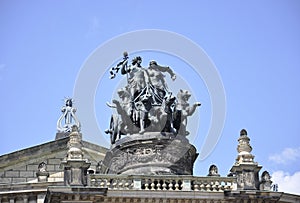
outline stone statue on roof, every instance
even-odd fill
[[[72,130],[72,126],[75,125],[80,129],[80,123],[75,114],[77,110],[74,106],[73,108],[73,99],[69,98],[66,98],[65,101],[65,107],[64,105],[61,109],[62,114],[58,120],[57,123],[57,128],[58,132],[64,133],[67,132],[71,132]]]
[[[195,147],[191,145],[186,137],[189,133],[187,130],[187,118],[193,114],[200,103],[189,104],[189,99],[191,95],[187,90],[181,90],[176,96],[168,85],[166,79],[168,75],[174,82],[176,78],[175,72],[168,66],[159,65],[155,60],[150,61],[148,67],[142,67],[142,56],[134,56],[130,64],[128,52],[124,52],[125,54],[122,61],[118,63],[116,67],[110,69],[111,79],[116,78],[118,71],[122,75],[126,76],[127,84],[117,90],[118,98],[114,98],[111,103],[106,104],[115,110],[110,119],[109,127],[105,132],[110,135],[111,143],[111,147],[107,153],[99,170],[99,173],[107,174],[147,174],[151,175],[160,174],[179,174],[191,175],[193,172],[193,164],[197,157],[197,153]]]
[[[122,135],[141,134],[148,132],[165,132],[177,134],[185,136],[190,133],[186,130],[187,122],[187,117],[192,115],[200,104],[199,102],[196,103],[190,106],[188,100],[191,95],[186,91],[181,90],[176,97],[169,88],[165,78],[166,77],[165,73],[168,73],[174,82],[176,78],[176,73],[168,66],[163,66],[158,64],[155,60],[151,60],[147,68],[142,67],[142,56],[137,56],[133,58],[131,64],[128,64],[129,57],[127,52],[124,52],[123,59],[116,67],[111,69],[111,79],[114,79],[120,68],[121,75],[126,75],[127,81],[127,85],[118,90],[119,99],[114,99],[110,105],[108,102],[108,106],[116,109],[117,113],[111,116],[109,128],[105,132],[111,135],[111,144],[114,144]]]

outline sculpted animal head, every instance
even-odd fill
[[[177,95],[177,100],[178,98],[179,103],[187,103],[191,96],[191,93],[187,90],[183,90],[181,88]]]

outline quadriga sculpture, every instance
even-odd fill
[[[111,116],[109,128],[105,132],[111,136],[111,144],[115,144],[116,141],[121,138],[121,135],[143,134],[146,132],[163,132],[183,135],[185,136],[189,134],[186,129],[187,123],[187,117],[192,115],[195,111],[197,106],[201,104],[198,102],[190,106],[188,102],[191,95],[188,91],[180,90],[176,98],[169,89],[165,79],[165,73],[168,73],[173,81],[177,78],[174,72],[170,67],[158,65],[156,61],[150,61],[148,68],[143,68],[141,64],[143,59],[139,56],[133,58],[132,63],[128,66],[128,53],[124,51],[124,58],[116,67],[111,69],[111,79],[115,78],[119,68],[122,75],[126,75],[127,81],[127,85],[119,89],[118,92],[119,100],[113,100],[111,105],[108,102],[108,106],[116,109],[116,113]]]

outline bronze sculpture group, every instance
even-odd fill
[[[117,113],[112,115],[111,118],[109,128],[105,132],[111,136],[111,144],[114,144],[122,135],[143,134],[146,132],[163,132],[176,134],[185,136],[190,133],[186,130],[187,122],[187,117],[192,115],[200,104],[198,101],[191,106],[188,102],[191,95],[187,90],[180,90],[177,95],[177,97],[169,90],[165,78],[165,73],[168,73],[173,81],[177,78],[173,70],[167,66],[161,66],[154,60],[150,61],[148,69],[141,66],[142,60],[140,56],[134,57],[130,65],[128,62],[128,53],[124,52],[122,61],[118,63],[116,67],[111,68],[110,73],[111,74],[110,78],[113,79],[120,70],[121,74],[127,76],[127,85],[117,90],[119,98],[112,101],[113,104],[108,104],[109,107],[116,109]]]

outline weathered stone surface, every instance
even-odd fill
[[[97,188],[77,187],[49,187],[46,194],[45,198],[44,203],[54,203],[52,202],[63,203],[72,202],[81,203],[85,202],[86,203],[103,202],[104,198],[107,194],[107,189],[105,188]]]
[[[197,155],[195,147],[189,143],[185,136],[177,136],[171,133],[153,133],[145,133],[142,135],[131,135],[117,141],[107,153],[103,162],[102,173],[115,174],[147,174],[151,175],[164,174],[189,175],[193,175],[193,165]]]
[[[62,158],[50,158],[49,160],[48,158],[48,163],[47,167],[52,164],[55,164],[60,163],[61,159]],[[48,167],[48,169],[49,169],[49,168]]]
[[[67,150],[67,146],[68,138],[64,138],[57,140],[53,141],[18,151],[0,156],[0,184],[4,184],[21,181],[22,182],[34,181],[38,182],[36,174],[39,164],[43,162],[47,163],[47,170],[49,173],[49,180],[54,181],[62,181],[63,176],[57,178],[55,174],[64,171],[60,166],[61,161],[65,158]],[[83,146],[82,149],[85,156],[92,163],[91,168],[96,171],[96,166],[99,161],[102,160],[106,153],[106,149],[97,145],[84,141],[82,141]]]
[[[20,177],[20,172],[18,171],[6,171],[5,173],[5,177],[12,177],[13,178]]]
[[[20,177],[26,177],[24,178],[33,177],[35,176],[33,171],[20,171]]]
[[[252,148],[250,144],[250,139],[247,135],[247,131],[243,128],[240,132],[240,136],[238,140],[239,143],[237,147],[238,155],[236,159],[236,162],[232,167],[230,171],[233,174],[237,177],[237,183],[238,189],[245,190],[258,190],[259,188],[259,172],[262,167],[263,166],[259,166],[257,162],[254,162],[254,155],[251,154]]]
[[[15,183],[26,182],[26,178],[12,178],[12,183]]]

